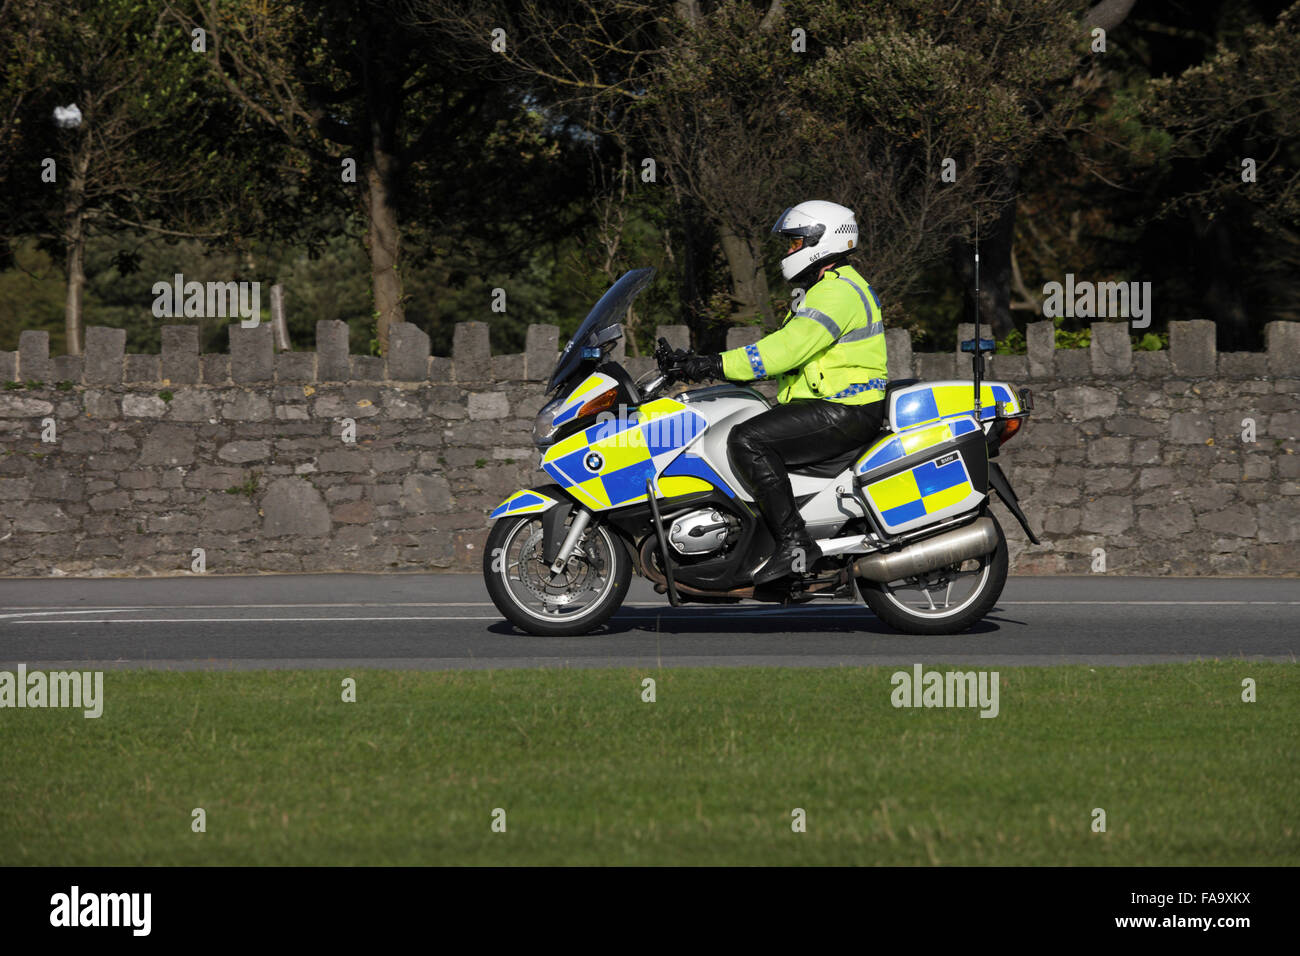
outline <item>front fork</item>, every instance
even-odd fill
[[[592,516],[592,512],[584,508],[578,510],[574,517],[555,559],[550,566],[552,579],[563,571],[589,524]]]

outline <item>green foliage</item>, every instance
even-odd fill
[[[1136,351],[1154,351],[1167,350],[1169,346],[1169,338],[1168,333],[1152,333],[1148,332],[1139,337],[1135,335],[1131,336],[1132,348]]]
[[[254,497],[258,489],[258,481],[261,472],[254,470],[244,482],[238,485],[225,489],[225,493],[233,495],[245,495],[251,502]]]
[[[153,299],[146,291],[160,275],[142,271],[140,244],[152,238],[198,235],[244,246],[259,235],[278,232],[281,222],[295,221],[294,236],[306,232],[303,222],[275,215],[285,209],[281,158],[247,122],[243,110],[208,72],[205,56],[190,52],[188,32],[173,17],[174,9],[128,0],[101,0],[91,5],[72,0],[47,0],[40,4],[16,3],[16,24],[27,33],[25,49],[0,42],[0,114],[16,118],[10,132],[13,170],[22,172],[22,188],[7,189],[0,224],[0,252],[20,238],[35,242],[47,259],[27,282],[6,276],[0,282],[0,336],[10,337],[16,310],[22,328],[47,328],[55,352],[64,351],[62,281],[66,253],[84,245],[89,277],[108,275],[109,269],[92,261],[98,247],[112,257],[113,295],[131,295],[123,310],[133,317]],[[56,128],[50,116],[54,105],[77,103],[84,119],[76,128]],[[13,306],[14,285],[39,288],[40,297]],[[51,184],[37,178],[46,158],[53,160],[57,179]],[[104,303],[88,288],[83,292],[87,313]],[[119,326],[112,309],[103,309],[99,322]],[[117,244],[129,235],[137,248]]]
[[[444,34],[388,16],[358,16],[353,4],[182,1],[162,8],[132,0],[10,0],[0,13],[0,349],[13,349],[22,330],[48,330],[53,354],[64,353],[66,195],[76,158],[89,148],[84,324],[125,328],[128,352],[159,352],[162,325],[196,323],[204,351],[226,351],[228,321],[153,317],[153,285],[181,272],[187,280],[253,281],[283,284],[291,342],[310,349],[318,319],[345,320],[353,353],[378,355],[365,199],[374,141],[355,132],[385,122],[403,158],[392,181],[406,319],[429,333],[435,354],[450,354],[455,322],[487,321],[494,352],[520,352],[530,323],[557,324],[563,339],[623,270],[649,264],[660,272],[627,319],[628,353],[649,353],[657,323],[688,323],[698,346],[720,341],[726,327],[783,308],[788,293],[765,235],[779,209],[814,194],[855,205],[863,224],[861,268],[885,300],[887,325],[912,329],[918,344],[947,347],[969,283],[954,281],[951,244],[998,209],[997,178],[1013,164],[1020,177],[1015,251],[1026,298],[1063,273],[1154,279],[1162,315],[1204,310],[1250,325],[1297,316],[1299,9],[1214,0],[1203,13],[1161,9],[1127,19],[1103,59],[1089,54],[1073,0],[1016,0],[967,6],[912,0],[790,0],[765,29],[767,5],[734,0],[666,7],[647,2],[541,3],[535,10],[555,32],[511,30],[517,61],[481,56],[480,6],[514,25],[523,8],[507,3],[471,5],[469,34]],[[532,55],[555,51],[604,88],[589,97],[536,71],[507,72]],[[241,55],[216,61],[188,50],[188,18],[214,18]],[[722,254],[724,230],[752,240],[757,308],[737,298],[745,263]],[[55,130],[50,110],[81,102],[88,120],[80,130]],[[58,186],[36,188],[31,174],[45,155],[59,160]],[[1058,348],[1087,347],[1089,330],[1056,327]],[[954,157],[959,179],[935,191],[936,164]],[[338,182],[340,156],[358,158],[359,183]],[[1000,354],[1023,354],[1024,337],[1015,331],[998,343]],[[1133,339],[1137,351],[1168,347],[1155,330]],[[1241,182],[1241,157],[1260,160],[1258,182]],[[640,181],[640,158],[658,158],[658,182]],[[807,52],[790,51],[792,27],[807,29]],[[460,11],[464,3],[421,0],[414,7]],[[507,311],[491,312],[492,289],[506,290]],[[679,16],[696,7],[702,18],[688,28]],[[283,115],[286,93],[305,109]]]
[[[163,390],[158,393],[158,396],[166,403],[170,403],[174,397],[173,393],[169,390]]]
[[[1057,327],[1055,331],[1055,347],[1061,349],[1088,348],[1091,341],[1091,329],[1087,328],[1077,331],[1061,329],[1062,319],[1058,317],[1054,322]],[[1168,333],[1148,333],[1130,336],[1134,351],[1157,351],[1168,348]],[[997,343],[996,354],[1011,355],[1023,355],[1027,353],[1027,345],[1024,333],[1017,328]]]
[[[1285,235],[1300,227],[1300,172],[1296,168],[1300,144],[1300,3],[1294,3],[1278,15],[1275,23],[1248,23],[1243,31],[1225,30],[1218,39],[1217,49],[1176,77],[1155,77],[1147,84],[1145,97],[1134,109],[1144,111],[1144,118],[1169,141],[1164,156],[1203,160],[1227,167],[1228,175],[1218,176],[1174,199],[1166,212],[1196,207],[1219,212],[1236,200],[1255,206],[1257,214],[1252,226]],[[1252,157],[1261,168],[1252,182],[1241,176],[1243,157]]]
[[[20,332],[30,330],[49,332],[51,354],[66,353],[64,319],[65,286],[62,271],[47,252],[38,248],[36,240],[29,238],[12,243],[13,267],[0,271],[0,350],[17,349]],[[87,305],[93,307],[94,297],[88,294]]]
[[[995,354],[1008,355],[1022,355],[1027,354],[1027,343],[1024,335],[1018,328],[1012,330],[1007,336],[997,342]]]
[[[1062,327],[1064,321],[1063,317],[1058,316],[1052,320],[1055,327],[1054,337],[1056,349],[1072,349],[1089,348],[1091,341],[1091,327],[1086,327],[1076,330],[1069,330]]]

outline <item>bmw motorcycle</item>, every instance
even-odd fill
[[[637,382],[610,356],[630,302],[653,278],[653,268],[628,271],[603,295],[560,354],[532,433],[551,483],[516,492],[495,509],[484,558],[484,577],[494,605],[512,624],[533,635],[576,635],[596,630],[614,614],[626,597],[633,572],[649,580],[670,604],[757,601],[787,605],[821,599],[862,600],[886,624],[909,635],[964,632],[992,609],[1004,586],[1008,567],[1007,543],[989,502],[993,490],[1034,543],[1038,543],[996,458],[1001,445],[1019,432],[1032,409],[1032,393],[1001,382],[981,382],[983,357],[995,344],[978,336],[961,347],[972,354],[974,381],[889,381],[883,430],[869,446],[790,472],[795,500],[822,557],[788,578],[755,587],[753,576],[777,546],[728,460],[727,439],[731,428],[771,407],[763,394],[743,384],[684,386],[667,341],[659,342],[656,370]]]

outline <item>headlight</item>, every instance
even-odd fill
[[[539,413],[535,421],[532,432],[534,444],[541,450],[553,444],[556,428],[553,421],[556,412],[564,402],[565,396],[561,395],[546,404]]]

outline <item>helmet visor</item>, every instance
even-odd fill
[[[799,246],[789,251],[793,252],[805,245],[809,247],[815,246],[825,231],[825,225],[820,223],[814,224],[801,224],[789,222],[790,214],[795,207],[789,207],[781,214],[772,230],[773,234],[790,237],[798,237],[803,240]]]

